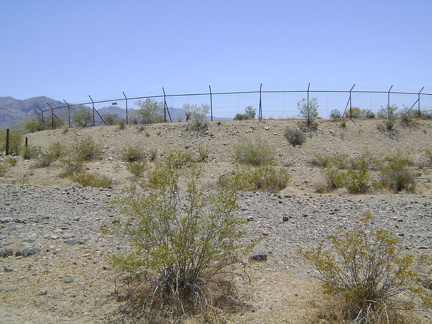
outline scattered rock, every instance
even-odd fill
[[[5,257],[12,256],[13,254],[13,249],[11,248],[0,248],[0,257]]]
[[[66,277],[62,280],[66,283],[71,283],[75,281],[75,277],[71,276],[68,276]]]
[[[27,257],[38,253],[42,250],[38,247],[34,246],[29,246],[31,247],[25,247],[16,251],[15,256],[20,256]]]
[[[253,254],[255,255],[251,255],[250,258],[251,260],[263,262],[263,261],[267,261],[267,254]]]
[[[10,265],[5,264],[4,266],[4,270],[7,272],[12,272],[13,270],[10,266]]]

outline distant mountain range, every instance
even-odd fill
[[[59,107],[66,106],[65,102],[59,101],[43,96],[21,100],[10,97],[0,97],[0,128],[8,128],[21,127],[25,121],[36,117],[38,113],[40,114],[41,110],[45,110],[50,109],[49,106],[54,108]],[[125,110],[116,106],[108,106],[107,107],[96,109],[102,117],[109,115],[112,115],[119,119],[126,119],[126,114]],[[177,121],[180,116],[184,122],[185,119],[185,114],[183,109],[169,107],[169,111],[172,121]],[[68,112],[66,108],[64,109],[55,109],[54,112],[58,117],[62,117],[64,121],[68,122]],[[133,116],[136,110],[134,109],[128,109],[130,119]],[[101,118],[95,118],[96,124],[102,124]],[[45,118],[50,118],[51,116],[50,112],[45,112]],[[82,107],[90,109],[89,107],[83,106]]]

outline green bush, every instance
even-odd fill
[[[337,120],[341,118],[342,116],[341,112],[337,109],[332,109],[330,113],[330,118],[334,119],[332,120]]]
[[[33,118],[33,119],[26,120],[23,125],[23,129],[28,133],[33,133],[39,131],[41,131],[47,129],[46,125],[43,123],[41,119],[37,118]]]
[[[142,177],[144,173],[147,169],[147,162],[145,161],[138,162],[134,161],[135,162],[128,162],[126,165],[126,169],[130,172],[135,176],[140,177]]]
[[[204,162],[208,160],[209,156],[209,151],[205,148],[200,146],[199,148],[198,146],[199,162]]]
[[[363,112],[363,116],[366,118],[375,118],[375,113],[370,109],[364,109]]]
[[[162,102],[158,102],[152,99],[148,98],[144,101],[139,100],[135,103],[139,107],[136,111],[136,122],[144,124],[148,124],[164,122],[164,105]],[[134,122],[133,119],[132,117],[132,122]]]
[[[71,157],[78,161],[90,161],[95,159],[100,156],[101,152],[101,146],[95,142],[92,137],[88,136],[88,137],[81,139],[77,143],[73,144],[70,151]]]
[[[150,161],[155,161],[157,157],[158,149],[156,148],[157,149],[152,149],[150,152]]]
[[[80,106],[78,110],[73,114],[72,118],[76,125],[81,127],[85,127],[93,125],[92,124],[92,112],[90,108]]]
[[[6,164],[10,166],[14,166],[16,165],[18,160],[17,159],[17,158],[9,156],[9,158],[8,156],[5,160]]]
[[[36,146],[28,145],[29,146],[24,146],[21,150],[22,154],[22,158],[26,160],[35,159],[36,159],[40,156],[41,152],[41,151],[40,147]]]
[[[425,155],[426,153],[426,158],[427,162],[426,162],[429,167],[432,167],[432,148],[428,148],[427,150],[426,148]]]
[[[380,187],[378,182],[373,176],[370,171],[372,169],[376,169],[377,161],[367,152],[362,155],[351,158],[344,154],[328,155],[316,155],[317,164],[321,164],[324,168],[323,173],[326,180],[322,183],[317,183],[318,187],[314,189],[318,192],[325,192],[343,188],[347,189],[349,193],[356,194],[362,194],[374,191]]]
[[[395,104],[390,106],[382,107],[381,108],[378,113],[378,117],[384,120],[384,124],[387,130],[389,131],[393,130],[395,125],[398,118],[398,111],[397,113],[398,108]]]
[[[132,310],[128,313],[140,312],[141,321],[144,316],[148,322],[154,322],[158,319],[162,322],[177,321],[185,314],[207,313],[210,309],[217,310],[217,289],[226,285],[232,286],[231,281],[224,281],[219,285],[211,283],[227,277],[223,273],[240,261],[245,252],[251,247],[242,243],[243,232],[238,229],[242,221],[236,216],[237,204],[237,188],[234,184],[221,188],[216,192],[207,192],[199,189],[197,183],[201,174],[196,164],[186,167],[179,168],[173,160],[177,160],[178,152],[171,154],[167,154],[157,166],[150,178],[155,179],[150,186],[152,190],[143,195],[132,195],[120,201],[122,211],[131,217],[123,226],[125,237],[131,244],[131,252],[120,252],[112,257],[111,263],[127,282],[126,298]],[[186,190],[181,190],[178,180],[181,175],[186,181]]]
[[[9,134],[9,154],[12,155],[18,155],[20,154],[20,150],[22,147],[22,133],[20,130],[14,129],[10,129]],[[5,152],[6,150],[6,129],[0,129],[0,152]]]
[[[420,297],[426,305],[431,306],[430,293],[418,283],[418,275],[414,270],[414,255],[404,254],[404,249],[398,246],[398,239],[391,231],[379,228],[374,224],[372,214],[369,212],[364,214],[360,220],[363,225],[358,229],[349,231],[342,228],[338,230],[338,234],[328,236],[329,244],[322,243],[317,247],[305,252],[306,258],[311,261],[318,272],[324,288],[324,293],[334,297],[342,306],[342,319],[359,323],[389,323],[395,320],[395,310],[408,307],[402,300],[396,298],[403,294],[410,294]]]
[[[122,150],[122,160],[128,162],[134,162],[143,160],[144,156],[143,150],[139,148],[130,146],[129,146]]]
[[[77,173],[80,173],[83,169],[83,161],[77,160],[68,156],[67,157],[61,160],[62,166],[63,164],[63,169],[64,171],[61,176],[65,177],[69,177]]]
[[[256,110],[251,106],[249,106],[245,108],[245,113],[243,114],[236,114],[234,118],[234,120],[246,120],[255,119],[256,114]]]
[[[416,127],[417,125],[416,118],[418,114],[417,115],[417,111],[410,109],[407,107],[405,107],[405,108],[401,110],[399,114],[400,118],[400,122],[401,126],[406,128],[409,127]]]
[[[381,173],[381,182],[384,187],[395,192],[404,191],[410,192],[414,191],[416,185],[416,181],[414,175],[409,171],[408,167],[410,162],[407,158],[400,154],[395,155],[387,158],[387,164],[382,168]]]
[[[240,163],[245,164],[249,164],[253,166],[260,166],[269,164],[273,163],[274,157],[274,151],[270,145],[266,141],[259,139],[253,141],[248,138],[241,138],[234,147],[234,161]]]
[[[284,136],[288,141],[291,145],[296,146],[302,145],[305,142],[306,138],[306,137],[302,130],[295,128],[297,129],[293,129],[289,127],[286,127],[284,131]]]
[[[347,118],[359,118],[363,116],[363,112],[361,108],[355,107],[351,107],[346,113]]]
[[[218,177],[218,186],[224,186],[233,182],[233,181],[238,184],[239,190],[246,191],[265,191],[276,192],[287,187],[290,179],[290,176],[288,172],[285,168],[278,168],[271,166],[262,166],[258,167],[246,167],[240,168],[230,173],[225,173]]]
[[[314,122],[318,117],[318,107],[319,107],[317,98],[311,98],[308,102],[307,99],[303,98],[297,104],[298,109],[301,117],[305,119],[306,119],[306,123],[307,127],[311,128],[312,127]]]
[[[105,188],[109,188],[112,184],[112,180],[109,178],[105,176],[96,175],[80,171],[82,172],[77,172],[70,175],[69,178],[73,181],[85,187]]]

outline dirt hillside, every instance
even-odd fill
[[[316,131],[308,133],[304,145],[293,147],[284,136],[285,127],[298,128],[298,120],[228,121],[209,122],[206,130],[195,131],[190,123],[176,123],[148,125],[130,125],[122,129],[118,126],[61,129],[26,134],[30,146],[39,146],[44,150],[57,141],[67,148],[81,139],[89,136],[102,146],[103,154],[95,161],[86,163],[87,172],[107,176],[114,181],[110,188],[84,188],[68,179],[60,176],[63,171],[59,162],[45,168],[35,168],[35,161],[18,158],[16,166],[8,166],[0,182],[0,323],[115,323],[129,321],[117,311],[123,306],[111,296],[116,289],[115,274],[108,264],[108,256],[125,248],[125,243],[115,235],[104,235],[102,229],[120,216],[112,200],[125,195],[132,182],[136,180],[126,168],[126,164],[122,159],[122,150],[128,147],[142,148],[148,158],[157,151],[157,159],[173,148],[187,149],[198,156],[200,151],[208,151],[203,182],[215,185],[218,175],[235,170],[233,151],[236,144],[261,141],[273,149],[276,165],[287,169],[291,177],[288,187],[279,192],[246,192],[241,194],[239,217],[249,220],[245,229],[249,238],[263,237],[262,241],[253,253],[262,253],[268,256],[265,262],[248,262],[247,270],[251,279],[250,284],[238,281],[238,292],[247,306],[236,313],[226,315],[227,323],[310,323],[316,321],[317,314],[324,313],[327,301],[323,299],[315,271],[298,253],[298,249],[313,246],[341,228],[354,228],[356,217],[369,210],[376,216],[376,224],[392,230],[400,237],[402,246],[416,255],[423,253],[432,254],[432,175],[425,150],[432,148],[432,120],[421,120],[412,128],[397,127],[395,132],[389,133],[382,130],[382,121],[374,119],[347,121],[345,128],[338,122],[319,119]],[[350,156],[356,156],[366,152],[380,158],[399,152],[408,157],[417,183],[414,193],[393,193],[383,190],[363,195],[352,195],[343,190],[321,194],[315,191],[321,177],[321,169],[315,162],[316,154],[346,153]],[[430,310],[409,317],[409,322],[430,323],[432,316]],[[4,155],[0,161],[6,164]]]

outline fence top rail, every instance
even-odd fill
[[[231,95],[252,94],[281,93],[359,93],[382,94],[396,94],[409,95],[428,96],[432,96],[432,93],[423,93],[422,90],[418,92],[410,92],[398,91],[384,90],[356,90],[352,88],[349,90],[314,90],[309,88],[306,90],[264,90],[240,91],[212,92],[214,91],[195,93],[171,94],[152,95],[133,97],[126,97],[126,95],[122,98],[118,98],[102,100],[86,102],[74,104],[69,103],[64,100],[66,104],[61,106],[53,107],[47,104],[49,108],[43,110],[39,108],[42,113],[55,110],[60,109],[90,105],[112,102],[133,100],[150,99],[172,97],[204,96]]]

